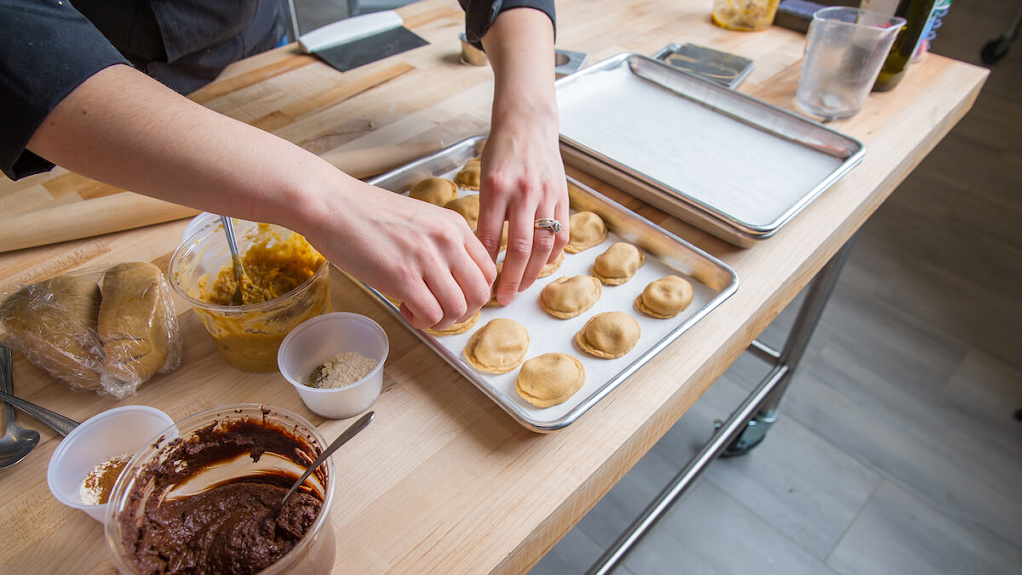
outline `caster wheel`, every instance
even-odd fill
[[[1008,53],[1011,43],[1011,39],[1006,35],[1001,35],[985,43],[981,51],[981,59],[985,64],[992,65],[1000,61]]]

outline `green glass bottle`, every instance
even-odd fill
[[[895,11],[895,15],[906,19],[906,24],[897,37],[873,87],[872,91],[887,91],[893,89],[902,79],[924,33],[927,29],[931,15],[939,4],[944,4],[939,0],[900,0]]]

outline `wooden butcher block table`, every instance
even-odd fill
[[[859,115],[829,125],[865,143],[867,153],[860,164],[774,236],[748,249],[736,248],[571,169],[569,174],[729,264],[741,278],[739,290],[568,428],[544,436],[523,428],[336,269],[330,281],[334,310],[359,312],[379,321],[390,337],[391,347],[375,423],[334,455],[338,476],[337,500],[331,512],[337,538],[336,573],[522,573],[536,563],[614,484],[653,445],[846,242],[904,178],[971,107],[987,71],[931,54],[924,57],[893,92],[871,95]],[[316,153],[436,139],[450,143],[487,131],[492,91],[491,69],[458,63],[463,16],[455,0],[426,0],[398,10],[407,25],[431,45],[342,73],[289,45],[233,65],[219,81],[195,93],[194,99],[211,108],[274,133]],[[794,100],[805,37],[779,27],[753,33],[730,32],[712,25],[706,0],[561,0],[558,4],[558,48],[588,53],[590,65],[624,51],[651,55],[671,42],[691,42],[753,58],[755,69],[739,90],[782,108],[798,111]],[[279,373],[249,374],[226,366],[186,302],[175,300],[186,346],[180,369],[150,381],[125,400],[72,391],[52,381],[17,353],[14,369],[16,394],[79,421],[118,405],[143,404],[160,408],[176,419],[218,405],[254,401],[293,410],[311,420],[330,441],[351,422],[326,420],[311,413]],[[45,477],[48,460],[61,438],[23,414],[21,421],[43,433],[41,445],[22,463],[0,471],[0,573],[109,573],[112,569],[101,526],[81,512],[62,506],[48,491]],[[182,236],[184,220],[91,238],[0,254],[0,290],[82,267],[136,260],[152,261],[164,268]],[[0,201],[39,191],[68,174],[59,170],[17,182],[0,181]]]

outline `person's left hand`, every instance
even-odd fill
[[[558,135],[555,118],[553,125],[538,118],[534,110],[502,110],[502,114],[495,114],[494,123],[483,153],[480,198],[480,214],[477,226],[477,236],[495,261],[498,255],[504,222],[508,222],[507,249],[495,295],[502,306],[510,303],[518,292],[526,289],[534,283],[543,267],[559,255],[568,240],[569,204],[564,170],[558,147]],[[535,221],[541,218],[554,218],[563,225],[560,233],[535,228]]]

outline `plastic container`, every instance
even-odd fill
[[[849,7],[831,7],[816,11],[807,36],[807,45],[795,99],[802,109],[826,119],[847,118],[859,112],[880,72],[905,19]]]
[[[168,275],[172,288],[189,303],[216,344],[219,354],[229,365],[246,371],[268,372],[277,370],[277,351],[284,338],[294,327],[311,318],[329,311],[329,263],[324,261],[310,278],[288,293],[260,303],[237,306],[219,305],[206,301],[220,270],[231,269],[231,257],[220,221],[216,220],[207,221],[181,244],[171,258]],[[287,246],[297,235],[283,227],[235,219],[235,230],[242,259],[251,246],[271,238],[268,246]]]
[[[124,547],[121,519],[122,512],[135,513],[149,498],[132,496],[152,493],[152,474],[146,472],[151,463],[168,459],[178,443],[168,435],[148,445],[137,453],[122,473],[109,500],[105,521],[105,538],[115,566],[123,575],[133,575],[138,572]],[[336,540],[333,525],[329,518],[337,483],[334,465],[329,457],[323,466],[307,480],[306,486],[323,499],[323,503],[317,516],[305,534],[290,551],[260,573],[264,575],[274,575],[286,573],[324,575],[332,570],[336,553]],[[213,426],[222,428],[240,420],[248,419],[300,440],[302,456],[307,466],[327,445],[325,439],[309,421],[286,409],[255,404],[238,404],[218,407],[197,413],[178,422],[176,428],[180,437],[187,441],[195,438],[198,431]],[[270,450],[261,454],[257,462],[248,457],[239,458],[243,463],[209,467],[209,472],[184,482],[190,489],[199,490],[223,481],[284,471],[296,479],[303,469],[285,457],[277,457]]]
[[[161,410],[145,406],[123,406],[102,412],[83,422],[64,438],[52,454],[47,471],[47,480],[50,491],[64,505],[81,510],[97,521],[104,522],[107,505],[87,505],[82,502],[79,490],[85,478],[98,465],[122,454],[134,454],[162,433],[172,432],[173,419]]]
[[[316,414],[327,418],[340,419],[356,415],[368,409],[379,396],[382,388],[384,365],[389,352],[389,341],[385,331],[378,323],[367,317],[355,313],[336,312],[319,316],[300,325],[287,336],[279,349],[278,362],[280,372],[294,387],[307,407]],[[376,367],[361,380],[343,387],[326,389],[309,387],[305,383],[313,370],[339,353],[356,352],[378,361]]]
[[[714,0],[712,11],[713,22],[719,26],[732,30],[745,31],[756,31],[768,28],[773,22],[777,9],[780,0]]]

